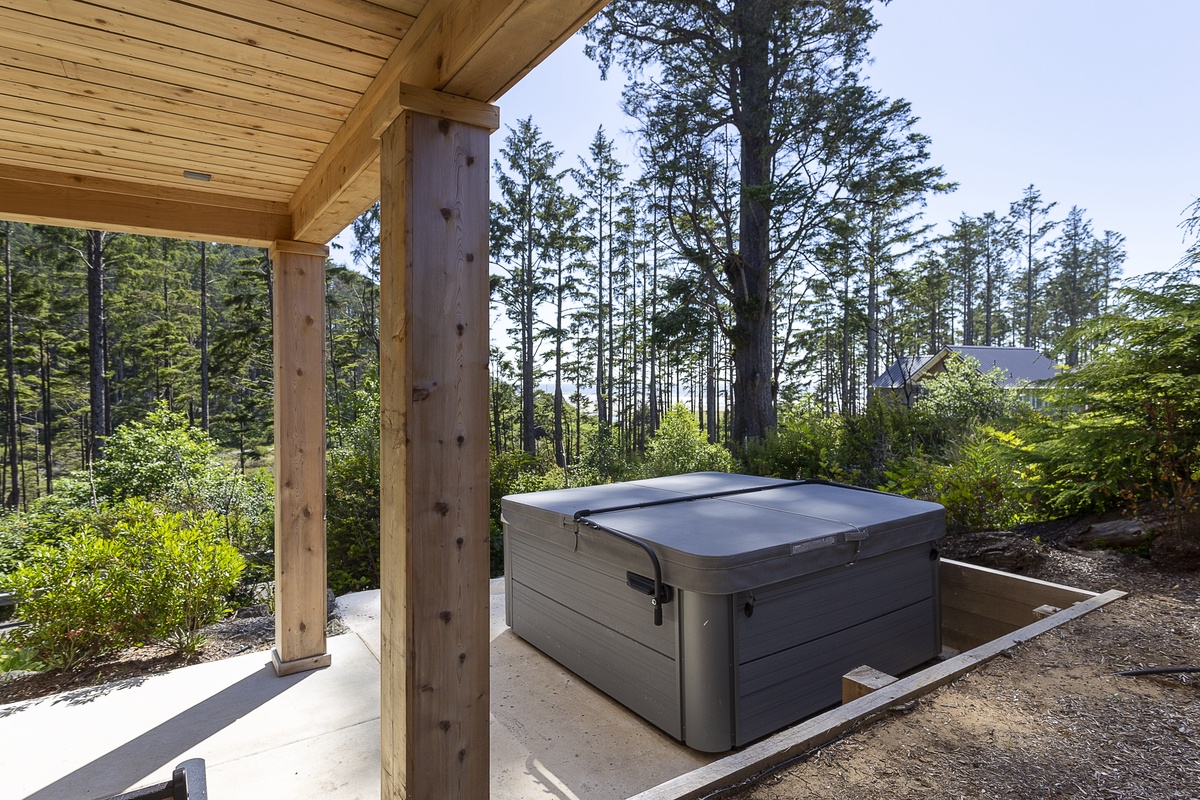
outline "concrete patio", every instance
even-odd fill
[[[380,797],[379,592],[366,592],[339,598],[337,612],[352,632],[329,638],[332,667],[276,678],[267,652],[257,652],[155,676],[0,707],[0,740],[5,744],[0,795],[15,800],[89,800],[169,779],[172,768],[183,759],[198,757],[206,760],[209,796],[215,800],[244,800],[272,797],[361,799]],[[627,798],[699,767],[717,758],[684,748],[564,670],[512,634],[504,624],[503,581],[496,580],[491,587],[491,798]]]

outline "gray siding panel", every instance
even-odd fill
[[[739,668],[736,746],[740,746],[839,702],[841,697],[841,676],[864,663],[892,675],[906,671],[939,655],[938,631],[930,624],[936,618],[935,599],[929,598],[902,609],[743,665]]]
[[[654,626],[651,597],[627,586],[625,570],[590,557],[528,539],[510,537],[505,545],[512,550],[512,581],[519,582],[598,623],[673,659],[677,653],[674,602],[663,605],[663,626]]]
[[[513,576],[509,581],[515,633],[596,687],[674,737],[682,738],[679,677],[674,642],[676,628],[675,603],[664,606],[664,626],[653,626],[649,598],[625,586],[624,576],[600,572],[592,564],[576,563],[580,557],[568,551],[557,553],[510,540]]]
[[[735,613],[740,612],[737,661],[744,664],[774,653],[861,623],[936,595],[937,564],[931,560],[929,545],[918,545],[860,561],[849,567],[840,566],[811,575],[738,594],[735,599]],[[745,604],[752,594],[754,599],[752,616],[744,617]]]

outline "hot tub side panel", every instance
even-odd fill
[[[899,674],[938,656],[941,650],[938,608],[938,558],[931,542],[901,549],[866,560],[736,595],[733,606],[736,654],[735,745],[743,745],[837,703],[841,697],[841,676],[864,663],[890,674]],[[684,644],[684,659],[694,657]]]
[[[507,563],[506,590],[513,632],[603,692],[677,739],[683,739],[680,705],[680,682],[678,664],[677,603],[667,603],[663,608],[663,626],[653,626],[650,598],[627,586],[625,569],[521,530],[520,520],[505,519],[505,542]]]

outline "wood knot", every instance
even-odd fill
[[[456,540],[456,544],[459,549],[461,550],[464,544],[464,538],[459,536]]]
[[[441,720],[438,724],[439,728],[443,731],[449,731],[451,727],[451,722],[448,720]]]
[[[464,664],[467,658],[467,653],[460,653],[458,657],[459,664],[462,665]]]
[[[449,506],[446,502],[442,501],[437,501],[434,506],[434,510],[438,512],[443,517],[447,515],[449,511]]]
[[[459,322],[456,326],[456,331],[458,336],[463,336],[465,332],[465,325]]]
[[[456,439],[457,443],[461,446],[465,444],[465,437],[463,434],[459,434]]]
[[[439,613],[439,617],[443,622],[448,624],[452,619],[452,612],[447,610]]]
[[[452,210],[449,208],[441,208],[440,212],[444,219],[448,221],[452,218]]]
[[[437,388],[437,382],[424,383],[414,386],[412,392],[414,401],[422,401],[428,398],[433,391]]]
[[[439,130],[443,133],[447,133],[450,128],[450,121],[444,118],[438,120],[437,126]]]
[[[474,259],[474,254],[472,253],[469,253],[465,254],[465,261],[468,263],[473,263]]]
[[[474,156],[468,156],[466,160],[466,165],[471,166],[475,163],[475,159],[476,160]]]
[[[465,748],[458,750],[458,760],[464,763],[467,752]]]

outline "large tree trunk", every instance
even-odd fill
[[[46,486],[46,494],[53,494],[53,457],[52,453],[53,443],[53,426],[50,379],[50,356],[46,349],[44,338],[44,334],[39,334],[40,368],[41,397],[43,429],[43,445],[44,467]]]
[[[522,418],[523,448],[526,453],[536,456],[536,440],[534,382],[534,319],[535,315],[534,300],[534,278],[533,274],[534,262],[531,244],[530,249],[526,254],[522,280],[523,286],[520,300],[522,307],[521,321],[522,353]]]
[[[93,463],[103,456],[103,439],[107,433],[106,429],[108,396],[105,376],[106,362],[106,349],[103,275],[104,235],[99,231],[91,230],[86,232],[89,356],[89,393],[91,421],[89,459]]]
[[[11,222],[5,222],[5,280],[6,302],[6,346],[7,396],[8,436],[7,450],[8,460],[7,467],[12,476],[11,486],[4,505],[10,509],[16,509],[19,501],[17,433],[19,422],[15,369],[14,344],[14,323],[12,291],[11,238]]]
[[[563,254],[559,252],[556,288],[555,353],[554,423],[554,449],[556,462],[559,467],[565,469],[567,463],[564,445],[564,408],[562,387],[563,351],[563,318],[565,301],[564,272]]]
[[[209,360],[208,337],[208,306],[207,283],[207,245],[202,240],[199,244],[200,266],[200,384],[201,426],[204,431],[209,431],[210,400],[209,395]]]
[[[770,63],[772,15],[769,2],[756,1],[740,3],[742,41],[737,65],[742,112],[739,116],[741,186],[738,255],[726,264],[728,283],[735,293],[734,307],[733,358],[737,372],[734,386],[733,437],[736,446],[761,437],[777,425],[773,393],[773,310],[770,294],[770,211],[763,199],[772,176]]]

